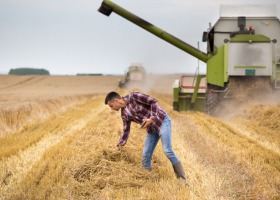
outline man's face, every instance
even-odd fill
[[[113,99],[115,100],[109,101],[107,105],[113,110],[118,111],[121,107],[119,103],[119,100],[117,99]]]

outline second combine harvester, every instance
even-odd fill
[[[266,90],[268,84],[271,89],[280,89],[280,48],[277,43],[280,39],[280,22],[276,15],[276,9],[273,5],[261,6],[254,5],[248,6],[243,6],[242,11],[247,10],[246,16],[238,14],[238,6],[222,6],[221,16],[213,27],[209,27],[208,31],[203,33],[203,41],[207,43],[207,54],[144,20],[109,0],[104,0],[101,5],[98,11],[107,16],[114,12],[135,24],[206,63],[207,63],[205,88],[201,82],[204,77],[203,75],[196,75],[193,87],[184,87],[182,78],[173,89],[173,108],[180,111],[187,110],[198,110],[213,114],[221,101],[224,99],[232,98],[236,94],[247,88],[250,94],[250,90],[259,87],[258,90]],[[249,24],[248,28],[245,24]],[[261,84],[255,84],[261,82]]]

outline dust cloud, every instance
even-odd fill
[[[280,104],[280,90],[273,90],[269,82],[263,79],[259,79],[255,80],[246,80],[245,82],[239,81],[240,82],[235,81],[230,87],[233,93],[233,97],[229,99],[223,99],[220,103],[217,112],[216,116],[220,118],[228,120],[233,117],[237,117],[244,114],[244,113],[253,112],[256,106],[263,105],[267,106]]]
[[[129,83],[126,87],[127,89],[131,91],[135,91],[140,90],[145,93],[149,93],[153,92],[159,94],[172,96],[173,88],[173,84],[176,79],[180,79],[181,74],[150,74],[146,76],[145,81],[136,83]]]

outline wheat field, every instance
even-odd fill
[[[228,105],[227,110],[215,117],[199,112],[178,112],[172,110],[172,83],[180,75],[165,75],[150,77],[148,84],[142,88],[118,89],[119,76],[11,76],[1,75],[0,80],[0,200],[29,199],[80,199],[133,199],[137,200],[152,199],[189,200],[280,199],[280,97],[279,93],[253,101],[249,101],[242,105]],[[183,164],[185,168],[189,186],[184,186],[175,176],[170,163],[163,153],[159,143],[152,158],[153,170],[147,171],[141,167],[141,155],[146,132],[136,124],[132,124],[131,133],[127,145],[121,149],[115,148],[122,129],[122,123],[119,112],[114,112],[104,105],[104,99],[107,93],[114,90],[124,95],[131,91],[143,91],[156,98],[172,119],[172,140],[173,148]]]

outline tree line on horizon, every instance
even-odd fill
[[[28,68],[16,68],[14,69],[10,69],[9,73],[7,74],[12,75],[50,75],[49,71],[44,69]]]
[[[33,68],[23,67],[25,68],[20,68],[10,69],[8,73],[8,75],[50,75],[50,72],[48,70],[44,69]],[[103,76],[103,74],[101,73],[77,73],[76,76]]]

